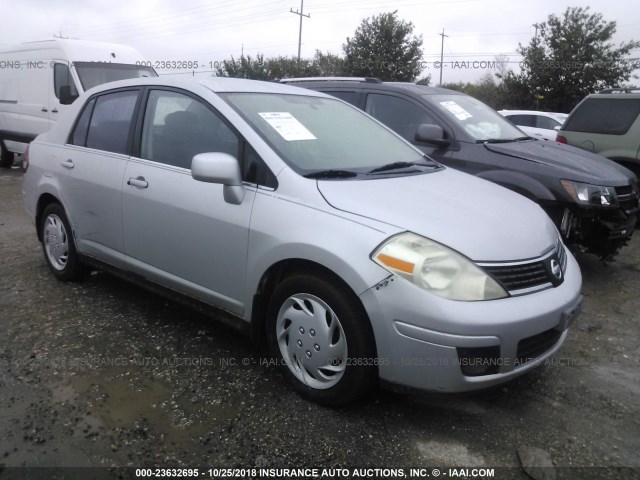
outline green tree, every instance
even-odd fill
[[[254,59],[250,55],[246,56],[242,55],[240,58],[236,59],[232,56],[230,60],[224,60],[220,66],[216,67],[216,75],[238,78],[243,78],[261,80],[265,80],[269,79],[268,67],[262,54],[257,54]]]
[[[321,76],[345,76],[349,74],[346,64],[345,59],[337,55],[329,53],[325,54],[318,50],[317,49],[312,61],[313,67],[316,72],[314,75]]]
[[[550,111],[568,112],[586,95],[605,88],[617,86],[631,78],[635,65],[627,59],[631,50],[640,47],[640,42],[636,41],[623,42],[616,46],[611,40],[616,31],[616,21],[604,21],[602,14],[597,13],[591,14],[588,7],[571,7],[566,10],[561,18],[553,14],[540,26],[539,36],[532,39],[527,46],[520,45],[518,51],[523,57],[521,74],[507,74],[503,80],[511,91],[528,92],[528,103]]]
[[[466,84],[461,82],[453,83],[446,83],[441,86],[444,88],[459,91],[471,96],[485,103],[496,110],[503,108],[502,105],[503,101],[501,97],[501,90],[490,73],[487,73],[478,81],[474,83],[468,82]]]
[[[302,58],[299,62],[296,57],[286,57],[282,56],[267,58],[262,54],[257,54],[255,58],[244,55],[237,59],[233,57],[224,61],[217,67],[215,72],[217,76],[263,80],[279,80],[283,78],[318,76],[334,76],[347,75],[344,58],[329,53],[325,54],[317,50],[312,60]]]
[[[417,37],[413,35],[414,27],[412,23],[401,20],[397,17],[397,11],[385,13],[365,19],[356,30],[352,38],[347,38],[343,47],[348,73],[355,76],[373,76],[383,80],[408,81],[414,81],[421,71],[420,62],[423,53],[421,48],[423,41],[421,36]]]

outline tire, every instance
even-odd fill
[[[60,204],[52,203],[46,207],[42,215],[40,230],[42,241],[42,246],[46,262],[53,273],[58,279],[65,281],[74,281],[82,279],[86,271],[84,265],[80,262],[70,226],[64,210]]]
[[[267,312],[267,340],[271,355],[276,360],[280,370],[296,391],[306,398],[320,404],[334,406],[351,403],[361,397],[376,385],[378,373],[375,345],[372,329],[364,310],[351,290],[328,275],[295,274],[284,279],[274,290]]]
[[[9,168],[13,165],[14,159],[14,153],[9,151],[5,146],[4,143],[0,141],[0,168]]]

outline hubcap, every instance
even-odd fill
[[[338,318],[328,305],[321,299],[309,294],[295,294],[286,299],[280,309],[276,323],[276,331],[278,346],[287,366],[296,378],[311,388],[322,389],[328,389],[337,384],[343,376],[347,363],[347,344],[344,332]]]
[[[44,245],[47,258],[52,267],[60,271],[66,267],[68,259],[69,253],[68,237],[63,223],[59,217],[54,214],[50,214],[45,221],[43,236]]]

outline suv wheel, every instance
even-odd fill
[[[14,153],[9,151],[5,146],[3,142],[0,141],[0,168],[9,168],[13,165],[14,157]]]
[[[59,280],[70,281],[81,279],[85,272],[85,268],[80,261],[77,252],[71,229],[63,208],[60,204],[54,203],[47,206],[43,213],[40,227],[44,255],[48,265],[53,273]]]
[[[287,278],[275,289],[268,309],[267,326],[267,337],[271,354],[277,359],[280,369],[298,392],[315,402],[327,405],[340,405],[352,402],[363,395],[375,385],[377,374],[373,334],[369,323],[353,295],[346,286],[342,288],[326,276],[312,276],[308,274],[297,274]]]

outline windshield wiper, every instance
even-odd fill
[[[402,162],[395,162],[384,165],[373,169],[368,172],[369,174],[381,172],[401,169],[408,168],[413,166],[417,166],[433,168],[438,168],[438,165],[434,163],[412,162],[400,161]]]
[[[476,140],[476,143],[480,144],[481,143],[509,143],[515,141],[515,139],[483,139],[479,140]]]
[[[476,143],[480,144],[481,143],[510,143],[518,141],[528,140],[532,140],[533,138],[534,137],[526,136],[522,136],[524,137],[519,137],[511,139],[486,139],[476,140]]]
[[[304,175],[305,178],[317,179],[324,178],[345,178],[354,177],[358,175],[358,173],[353,171],[347,170],[329,169],[331,170],[325,170],[314,172]]]

